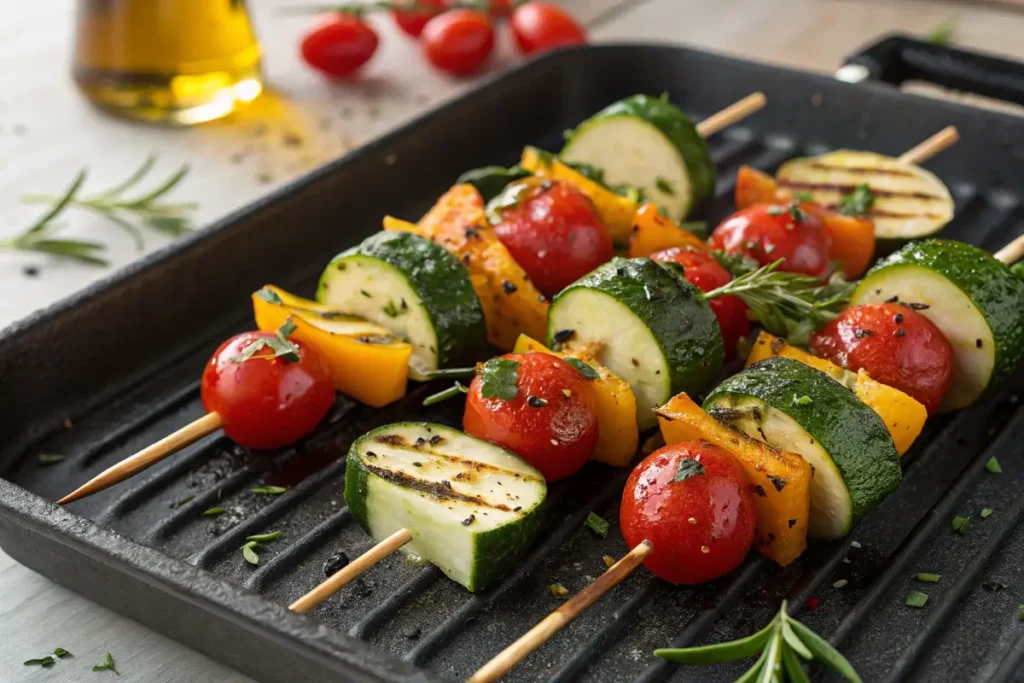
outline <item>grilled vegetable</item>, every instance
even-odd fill
[[[857,397],[881,417],[892,437],[900,456],[907,452],[923,429],[928,413],[924,405],[900,390],[875,381],[862,370],[855,374],[825,359],[808,353],[800,348],[790,345],[766,332],[761,332],[751,349],[746,361],[746,367],[775,356],[790,358],[821,371],[855,393]]]
[[[845,536],[867,511],[896,489],[902,479],[897,450],[881,418],[846,389],[821,372],[789,358],[771,358],[744,370],[716,387],[703,405],[713,417],[773,446],[799,454],[813,467],[809,535],[832,540]]]
[[[709,248],[705,242],[661,214],[653,203],[646,203],[639,208],[635,214],[632,232],[629,238],[628,253],[630,257],[648,257],[655,252],[674,247],[690,247],[708,252]]]
[[[719,422],[706,413],[683,392],[657,410],[661,432],[667,444],[691,441],[709,442],[732,453],[741,463],[750,482],[756,519],[755,545],[760,552],[782,566],[786,566],[801,555],[805,548],[810,504],[811,468],[805,460],[796,454],[775,449]]]
[[[830,253],[831,239],[817,215],[804,211],[797,202],[758,204],[734,213],[715,228],[709,241],[712,247],[730,254],[746,256],[763,266],[784,259],[778,270],[803,274],[820,279],[826,277],[832,265]]]
[[[534,147],[526,147],[522,154],[520,165],[540,178],[567,182],[581,191],[592,201],[613,242],[624,245],[628,240],[633,223],[633,219],[638,207],[634,200],[617,194],[602,184],[588,177],[564,163],[552,154]]]
[[[406,232],[383,232],[372,236],[358,246],[340,254],[329,263],[321,277],[317,295],[318,301],[337,310],[369,320],[408,340],[413,346],[410,368],[414,379],[424,378],[431,371],[472,357],[486,343],[483,311],[465,270],[451,254],[430,240]]]
[[[540,342],[521,334],[512,352],[519,354],[535,352],[552,354],[565,358],[576,358],[583,361],[597,373],[598,377],[591,382],[595,396],[598,425],[598,442],[593,456],[595,460],[619,467],[628,465],[636,455],[639,437],[636,416],[636,401],[628,384],[605,367],[592,360],[585,350],[567,353],[552,352]]]
[[[646,198],[665,209],[666,216],[673,220],[682,220],[699,204],[713,195],[715,180],[715,170],[706,145],[689,116],[665,99],[636,95],[612,104],[580,124],[569,136],[560,156],[568,162],[585,162],[603,170],[606,181],[614,185],[626,185],[640,188]]]
[[[507,168],[498,166],[489,166],[470,170],[460,176],[455,185],[470,184],[478,191],[485,203],[498,195],[509,183],[531,176],[531,172],[518,165]]]
[[[257,328],[269,332],[277,331],[290,316],[295,326],[290,338],[315,349],[327,363],[335,389],[367,405],[381,407],[402,398],[406,389],[412,346],[394,336],[386,328],[356,317],[346,315],[316,302],[298,297],[268,284],[251,295]]]
[[[431,561],[448,576],[471,591],[478,591],[509,570],[534,539],[538,526],[538,515],[547,487],[540,473],[510,452],[450,428],[430,423],[398,423],[375,429],[353,442],[346,465],[345,500],[351,515],[376,542],[403,528],[411,531],[414,539],[401,548],[404,553]]]
[[[796,159],[783,164],[776,176],[780,186],[789,190],[810,193],[816,203],[833,210],[846,209],[873,221],[877,238],[881,240],[900,241],[925,237],[939,232],[954,216],[954,202],[947,188],[934,174],[920,167],[883,155],[861,151],[839,150],[821,156]],[[844,205],[844,197],[859,191],[859,186],[866,186],[874,200],[861,207],[853,206],[848,198]]]
[[[666,446],[652,453],[633,470],[624,488],[619,518],[624,540],[631,548],[646,540],[651,543],[652,551],[643,563],[652,573],[672,583],[692,585],[714,580],[734,570],[746,557],[753,539],[755,522],[753,497],[742,465],[726,450],[708,442],[692,441]]]
[[[962,408],[993,394],[1007,381],[1019,364],[1024,352],[1024,282],[989,254],[973,246],[951,240],[930,240],[908,245],[877,264],[864,278],[851,297],[850,305],[889,301],[908,304],[935,324],[950,342],[954,356],[952,377],[940,410],[947,411]]]
[[[626,259],[616,258],[565,289],[553,301],[548,318],[547,343],[557,350],[594,349],[595,358],[630,385],[637,402],[637,423],[642,430],[657,423],[653,410],[679,391],[699,392],[715,377],[723,360],[723,343],[716,318],[699,290],[675,271],[647,259]]]

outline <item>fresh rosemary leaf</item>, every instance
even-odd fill
[[[875,198],[874,194],[866,183],[862,183],[856,187],[853,191],[848,194],[842,196],[840,200],[839,212],[846,215],[861,217],[866,215],[874,204]]]
[[[593,367],[581,360],[576,358],[565,358],[566,362],[573,367],[588,379],[597,379],[601,376]]]
[[[47,465],[59,463],[65,460],[65,456],[57,454],[38,454],[38,460],[39,464],[43,465]]]
[[[803,658],[809,660],[813,659],[813,654],[794,632],[788,619],[783,621],[781,630],[783,638],[790,648]]]
[[[824,663],[853,683],[861,683],[861,679],[845,657],[830,644],[800,622],[787,616],[786,619],[792,628],[794,632],[813,654],[816,659]]]
[[[241,548],[242,555],[245,561],[253,565],[258,565],[260,561],[258,554],[255,551],[256,544],[252,543],[248,543]]]
[[[54,655],[59,658],[63,658],[67,657],[72,656],[72,653],[61,647],[57,647],[54,651]]]
[[[249,542],[264,543],[272,541],[280,537],[282,531],[276,531],[272,532],[269,532],[265,534],[249,536],[245,540]]]
[[[801,662],[794,651],[797,650],[787,640],[788,647],[783,648],[782,655],[782,662],[788,678],[788,683],[810,683],[810,679],[804,670]]]
[[[913,590],[908,593],[905,604],[908,606],[916,608],[920,608],[924,607],[928,600],[928,595],[919,591]]]
[[[221,507],[214,507],[208,509],[203,512],[203,516],[218,516],[225,513],[227,511]]]
[[[472,367],[439,369],[426,373],[428,379],[438,379],[453,378],[457,379],[466,378],[472,378],[476,373],[476,366],[470,366]]]
[[[993,456],[986,462],[985,467],[986,471],[992,474],[1001,474],[1002,470],[999,462],[995,456]]]
[[[978,515],[982,519],[986,519],[990,517],[994,512],[994,508],[983,508]]]
[[[936,583],[940,581],[941,575],[933,573],[918,573],[916,577],[918,581],[929,583]]]
[[[278,486],[268,485],[257,487],[249,489],[253,494],[262,495],[280,495],[287,492],[287,488]]]
[[[37,666],[48,667],[53,665],[56,661],[53,657],[48,655],[42,658],[31,659],[24,662],[23,663],[24,666]]]
[[[610,526],[609,522],[604,519],[600,516],[590,511],[583,525],[602,538],[606,537]]]
[[[655,656],[671,661],[684,664],[714,664],[728,662],[752,657],[763,649],[773,635],[778,623],[778,615],[766,627],[751,636],[724,643],[687,648],[674,648],[658,649],[654,651]]]
[[[677,471],[672,480],[674,482],[683,481],[693,476],[705,475],[705,469],[702,463],[694,459],[687,458],[680,461]]]
[[[970,518],[963,516],[955,516],[952,521],[952,530],[959,533],[964,533],[970,525]]]

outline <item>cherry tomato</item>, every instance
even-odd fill
[[[577,189],[564,182],[531,184],[519,197],[517,205],[502,210],[502,222],[495,226],[495,234],[508,250],[515,261],[524,269],[541,292],[550,298],[570,284],[613,257],[614,249],[610,236],[589,199]]]
[[[686,279],[702,291],[709,292],[728,283],[733,277],[709,252],[687,246],[670,248],[651,254],[650,259],[660,262],[674,262],[682,265]],[[728,295],[715,298],[708,302],[710,307],[718,319],[727,357],[735,357],[737,341],[748,334],[750,330],[750,323],[746,313],[748,307],[738,296]]]
[[[651,572],[663,579],[678,584],[700,584],[722,576],[736,568],[747,554],[753,541],[755,522],[752,494],[744,470],[735,457],[720,447],[704,442],[684,442],[666,446],[652,453],[633,470],[625,485],[619,519],[624,538],[631,548],[646,539],[653,547],[644,563]],[[676,481],[676,477],[688,473],[686,478]]]
[[[517,45],[524,55],[565,46],[585,43],[587,39],[585,29],[569,14],[563,9],[555,5],[542,2],[529,2],[515,9],[511,19],[511,29]]]
[[[762,265],[766,265],[780,259],[785,259],[779,270],[800,273],[820,278],[827,276],[831,263],[829,256],[831,240],[818,217],[799,208],[798,203],[788,204],[757,204],[734,214],[719,225],[714,231],[710,240],[711,247],[733,254],[740,253],[747,255]]]
[[[410,36],[418,38],[422,32],[429,19],[444,11],[447,6],[446,0],[410,0],[405,4],[416,9],[404,10],[397,9],[392,11],[393,18],[401,30]]]
[[[456,9],[448,11],[429,19],[424,28],[421,37],[427,59],[438,69],[457,75],[467,75],[477,71],[493,50],[495,37],[493,27],[490,20],[486,14],[471,9]]]
[[[275,333],[253,331],[240,334],[224,342],[211,357],[205,368],[201,383],[201,397],[206,411],[218,413],[223,418],[225,434],[241,445],[256,449],[272,449],[291,444],[310,432],[326,414],[334,402],[335,393],[326,361],[311,348],[292,342],[298,349],[299,361],[293,362],[283,357],[274,357],[271,349],[264,347],[245,360],[239,360],[246,348],[262,339],[277,338]]]
[[[370,59],[378,47],[379,39],[373,28],[356,16],[348,13],[334,13],[315,26],[303,39],[301,46],[301,54],[307,63],[331,77],[342,78],[352,74]]]
[[[950,343],[934,323],[911,307],[900,303],[872,303],[847,308],[810,339],[811,352],[854,372],[863,369],[875,380],[903,391],[923,404],[930,414],[935,412],[942,402],[951,378],[953,355]]]
[[[597,444],[598,430],[595,395],[589,379],[563,359],[546,353],[507,354],[500,359],[518,362],[517,395],[511,400],[483,396],[483,378],[479,374],[471,383],[464,411],[463,426],[467,433],[499,445],[517,454],[539,470],[549,482],[563,478],[579,470],[593,454]],[[483,372],[488,372],[486,363]]]

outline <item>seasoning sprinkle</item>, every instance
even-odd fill
[[[544,399],[537,396],[532,396],[532,395],[527,398],[527,402],[530,407],[537,408],[541,408],[547,405],[547,401]]]
[[[604,563],[607,568],[611,568],[617,561],[615,558],[609,555],[603,555],[602,558]]]
[[[264,543],[272,541],[280,537],[282,532],[280,530],[276,531],[270,532],[264,534],[249,536],[245,539],[249,542]]]
[[[38,454],[38,460],[39,464],[44,465],[55,464],[61,462],[65,459],[65,456],[57,454]]]
[[[848,580],[844,579],[840,579],[833,583],[833,588],[840,589],[848,585]]]
[[[994,509],[990,508],[983,508],[979,514],[981,519],[986,519],[990,517],[994,513]]]
[[[473,523],[475,519],[475,515],[471,514],[466,518],[466,519],[462,520],[461,525],[467,527],[469,526]]]
[[[555,583],[550,585],[549,589],[552,596],[556,598],[561,599],[565,598],[568,594],[568,590],[563,584],[559,583]]]

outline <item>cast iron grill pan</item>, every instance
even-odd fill
[[[748,63],[677,47],[616,45],[571,50],[530,63],[292,185],[132,269],[5,331],[0,343],[0,545],[17,560],[78,592],[269,683],[301,681],[461,680],[557,606],[548,586],[559,581],[574,594],[604,570],[603,555],[621,556],[626,549],[616,526],[604,540],[581,526],[589,510],[615,522],[625,472],[594,464],[550,489],[546,526],[526,560],[489,590],[473,596],[435,570],[394,555],[306,617],[290,614],[284,606],[324,578],[323,566],[339,553],[354,557],[370,546],[343,506],[343,457],[354,437],[379,424],[410,417],[459,424],[461,402],[421,409],[421,398],[444,383],[417,387],[400,403],[377,411],[340,398],[326,423],[296,448],[251,454],[221,435],[211,435],[130,481],[62,510],[49,503],[90,476],[202,414],[197,383],[204,361],[225,336],[252,327],[248,293],[269,281],[308,294],[329,257],[378,230],[384,213],[415,220],[463,170],[491,163],[512,163],[525,143],[558,149],[562,131],[611,101],[635,92],[663,93],[699,118],[757,89],[768,93],[768,108],[709,141],[720,172],[716,199],[702,216],[713,223],[730,212],[736,168],[745,163],[769,172],[789,158],[845,146],[898,154],[948,124],[959,126],[962,142],[927,164],[950,185],[959,210],[944,235],[994,249],[1024,231],[1019,205],[1024,188],[1024,120],[906,94],[880,84],[846,85],[821,76]],[[697,588],[672,587],[640,569],[509,675],[512,681],[732,681],[741,667],[679,668],[652,657],[655,647],[712,642],[748,634],[768,621],[784,597],[797,606],[815,596],[819,607],[800,611],[800,619],[839,644],[866,681],[1023,681],[1024,631],[1017,609],[1024,601],[1024,498],[1018,494],[1024,479],[1024,415],[1017,401],[1020,376],[1000,397],[951,416],[930,420],[924,435],[904,459],[905,483],[842,542],[812,544],[801,560],[783,570],[754,554],[732,576]],[[238,553],[246,535],[282,530],[254,569]],[[917,572],[941,573],[941,583],[922,586],[931,599],[920,611],[903,605]],[[249,489],[262,483],[290,486],[282,497],[256,496]],[[967,533],[955,535],[949,523],[956,514],[975,516]],[[65,462],[40,468],[38,453],[66,453]],[[1002,465],[1002,475],[987,474],[983,465],[994,454]],[[229,510],[218,518],[200,514],[214,505]],[[985,522],[976,517],[983,506],[996,509]]]

